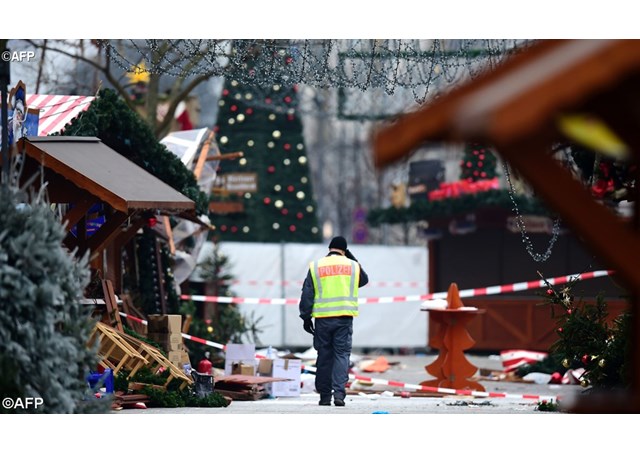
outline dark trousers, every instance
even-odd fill
[[[341,317],[315,318],[315,324],[314,347],[317,351],[315,386],[322,400],[330,400],[332,392],[335,399],[345,399],[346,393],[345,387],[349,379],[348,376],[351,351],[352,347],[353,317]]]

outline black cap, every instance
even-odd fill
[[[344,251],[348,250],[347,249],[347,242],[345,238],[341,236],[335,236],[331,241],[329,245],[329,249],[338,249]]]

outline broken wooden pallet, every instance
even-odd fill
[[[254,401],[264,398],[268,396],[268,392],[265,385],[273,382],[286,381],[291,380],[284,378],[277,378],[262,376],[245,375],[237,374],[215,377],[214,381],[215,391],[234,400]]]
[[[144,357],[122,337],[120,332],[102,322],[97,322],[92,331],[87,344],[92,347],[97,341],[98,345],[98,354],[101,367],[112,369],[114,375],[124,369],[134,373],[144,366],[149,365],[149,361]]]
[[[143,366],[147,366],[153,371],[158,373],[161,368],[170,372],[165,386],[174,379],[181,379],[180,389],[192,384],[193,380],[166,358],[161,351],[139,339],[127,334],[120,332],[101,322],[97,322],[88,342],[92,345],[96,338],[99,342],[98,354],[100,358],[100,364],[106,368],[112,368],[114,375],[124,369],[129,371],[129,378],[133,377]]]

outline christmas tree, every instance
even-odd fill
[[[219,104],[218,122],[215,128],[222,154],[242,152],[244,157],[234,160],[225,160],[221,162],[218,179],[220,186],[215,190],[211,206],[211,221],[217,228],[217,233],[222,241],[281,242],[317,242],[321,240],[311,184],[301,121],[297,113],[297,86],[274,85],[267,88],[257,88],[244,85],[230,78],[225,84]],[[282,64],[289,64],[293,61],[290,55],[282,54]]]
[[[465,146],[464,154],[460,164],[461,171],[460,180],[466,180],[470,182],[476,181],[482,179],[492,179],[496,177],[496,158],[493,152],[485,146],[477,143],[470,143]]]
[[[0,189],[0,320],[0,386],[4,400],[0,413],[34,412],[39,413],[65,413],[104,412],[108,410],[107,400],[98,400],[91,394],[87,395],[88,387],[85,377],[99,364],[96,351],[86,345],[95,322],[81,304],[84,289],[90,279],[86,259],[76,262],[62,244],[66,231],[47,204],[37,200],[26,204],[24,194],[3,184]],[[27,398],[39,399],[40,405],[24,406]],[[10,399],[14,404],[5,404]]]
[[[560,376],[568,369],[585,369],[579,380],[581,385],[592,389],[605,390],[629,387],[631,314],[627,311],[611,319],[605,298],[602,294],[597,296],[595,302],[574,299],[574,286],[579,280],[575,279],[560,287],[556,287],[547,282],[547,288],[544,294],[545,303],[551,307],[551,314],[558,326],[556,330],[558,337],[551,347],[549,358],[541,363],[521,366],[516,373],[521,376],[531,372],[543,372]]]

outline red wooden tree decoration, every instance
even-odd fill
[[[485,391],[484,387],[477,382],[469,380],[479,369],[467,360],[463,351],[476,344],[465,327],[476,315],[484,313],[484,310],[470,309],[464,306],[460,298],[457,283],[452,283],[449,288],[447,298],[447,308],[441,309],[426,309],[438,328],[430,340],[431,344],[439,350],[439,355],[435,361],[425,367],[426,371],[436,379],[423,381],[419,384],[426,386],[455,389],[468,389],[480,391]]]

